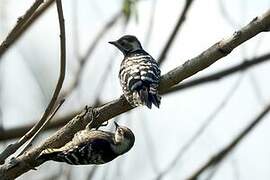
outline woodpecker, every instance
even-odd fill
[[[37,160],[46,161],[51,160],[59,162],[65,162],[72,165],[84,165],[95,164],[97,165],[106,163],[111,161],[117,157],[129,151],[133,146],[135,141],[135,137],[132,131],[128,127],[120,126],[114,121],[116,127],[114,133],[100,130],[91,130],[87,128],[75,134],[72,140],[62,147],[57,149],[46,149],[41,152],[37,159]]]
[[[108,42],[115,46],[123,53],[124,57],[121,63],[120,68],[119,77],[123,92],[125,97],[130,104],[134,107],[141,105],[146,105],[150,110],[153,104],[159,108],[161,98],[159,94],[157,89],[159,85],[160,79],[160,70],[158,64],[154,58],[150,55],[142,48],[141,44],[138,39],[134,36],[130,35],[126,35],[115,41]]]

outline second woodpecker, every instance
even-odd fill
[[[133,133],[129,128],[123,126],[119,126],[115,121],[116,130],[115,128],[115,133],[99,130],[94,130],[86,128],[85,130],[80,131],[74,135],[73,139],[62,147],[60,148],[50,148],[43,150],[37,159],[44,162],[51,160],[59,162],[65,162],[72,165],[78,165],[101,164],[108,163],[119,156],[129,151],[134,145],[135,137]]]
[[[158,64],[154,58],[150,55],[142,48],[141,44],[138,39],[134,36],[126,35],[115,41],[108,42],[115,46],[123,53],[124,57],[120,67],[119,77],[120,81],[123,91],[124,95],[129,103],[134,107],[141,105],[146,105],[150,110],[153,104],[159,108],[161,98],[159,94],[157,89],[159,85],[160,79],[160,75],[161,73]]]

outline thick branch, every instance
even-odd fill
[[[88,109],[84,112],[72,120],[64,127],[55,134],[46,140],[47,141],[37,148],[33,149],[27,153],[17,158],[17,165],[11,167],[7,164],[1,167],[0,171],[0,175],[4,177],[3,179],[10,179],[15,178],[37,166],[42,162],[36,162],[35,158],[41,151],[43,149],[47,147],[58,147],[63,145],[70,140],[75,132],[84,128],[87,123],[90,122],[90,127],[96,127],[108,120],[120,114],[132,109],[132,108],[122,95],[120,98],[94,109],[94,117],[91,109]],[[233,34],[230,38],[222,40],[211,47],[198,56],[190,60],[162,76],[159,90],[162,94],[171,87],[177,84],[187,78],[208,67],[219,59],[225,56],[242,43],[253,37],[261,32],[266,31],[270,24],[270,11],[267,11],[265,14],[252,20],[249,24]]]
[[[266,62],[270,59],[270,53],[269,53],[244,61],[241,63],[232,67],[220,71],[209,75],[188,81],[172,87],[165,91],[164,93],[167,94],[175,92],[199,85],[206,83],[215,81],[220,79],[237,72],[246,70],[259,64]],[[33,123],[28,125],[24,125],[19,127],[16,127],[5,130],[0,131],[0,141],[14,139],[14,138],[18,138],[22,136],[29,130],[33,127]],[[47,126],[46,125],[45,130],[54,129],[56,129],[63,126],[71,119],[79,113],[80,112],[75,112],[70,114],[66,114],[65,117],[58,118]],[[94,107],[96,106],[95,104]]]
[[[240,71],[244,71],[254,66],[270,60],[270,53],[268,53],[251,59],[249,60],[245,60],[239,64],[212,74],[204,76],[205,77],[200,77],[196,79],[191,80],[187,82],[184,82],[169,89],[166,93],[171,93],[198,85],[215,81],[225,77],[233,74]]]

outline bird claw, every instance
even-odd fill
[[[97,127],[96,126],[96,130],[97,130],[101,127],[107,126],[109,124],[108,121],[106,121],[100,125]]]
[[[18,165],[19,163],[19,161],[14,157],[12,157],[8,163],[8,165],[7,169],[10,169]]]

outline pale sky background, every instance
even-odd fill
[[[130,152],[108,164],[99,167],[95,180],[102,180],[106,173],[106,179],[135,180],[153,180],[158,172],[163,170],[174,158],[176,154],[202,124],[215,110],[231,90],[238,84],[236,91],[203,134],[163,180],[180,179],[187,177],[217,151],[229,143],[263,108],[270,100],[270,86],[269,82],[270,70],[270,65],[268,61],[246,72],[233,75],[216,82],[168,95],[163,97],[160,109],[153,108],[151,111],[144,107],[140,107],[125,115],[120,115],[120,124],[126,124],[134,131],[136,138],[135,145]],[[56,9],[54,5],[0,61],[0,104],[4,129],[33,122],[40,118],[49,100],[57,80],[59,65],[59,29]],[[270,6],[270,0],[195,0],[188,14],[186,21],[181,29],[161,70],[164,73],[194,57],[221,39],[229,36],[240,27],[244,26],[257,15],[264,13]],[[107,64],[113,60],[113,67],[109,73],[105,88],[102,93],[102,101],[107,102],[120,96],[121,92],[118,77],[118,73],[122,55],[113,47],[106,42],[117,39],[124,34],[134,34],[143,42],[146,37],[149,19],[154,0],[141,0],[138,4],[139,15],[137,24],[133,18],[123,33],[123,19],[101,40],[85,69],[80,87],[64,105],[59,114],[82,108],[84,105],[92,103],[97,92],[97,85]],[[228,157],[221,165],[213,179],[218,180],[236,179],[249,180],[255,179],[266,180],[270,178],[270,146],[268,140],[270,136],[270,116],[268,115],[265,119]],[[77,4],[77,11],[79,38],[79,50],[82,55],[99,30],[119,9],[122,1],[118,0],[79,0]],[[144,49],[157,59],[184,5],[185,0],[157,0],[153,29],[148,46]],[[202,72],[191,78],[211,73],[241,62],[245,58],[251,58],[269,51],[270,34],[262,33],[235,50],[229,55]],[[74,7],[77,2],[70,0],[63,0],[67,40],[67,75],[64,88],[68,88],[72,81],[78,65],[74,51]],[[12,0],[0,0],[0,40],[2,41],[17,19],[32,4],[33,0],[24,1]],[[60,163],[49,162],[44,164],[36,171],[32,171],[27,173],[19,179],[41,179],[50,173],[57,172]],[[72,179],[84,179],[91,166],[77,166],[72,169]],[[226,19],[221,12],[221,2],[234,23],[233,27]]]

